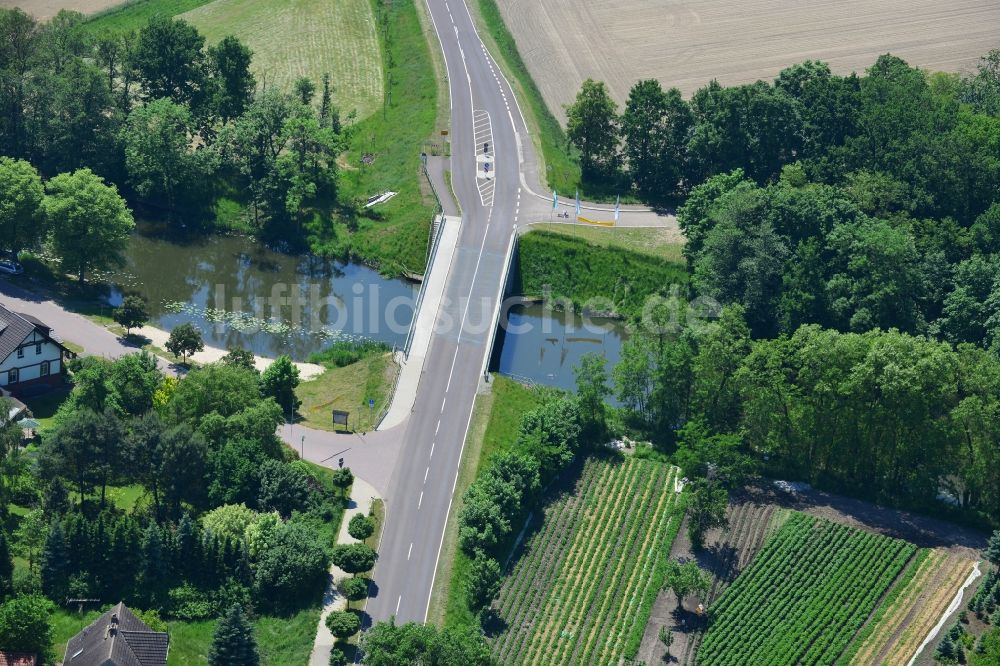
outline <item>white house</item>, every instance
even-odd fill
[[[0,305],[0,387],[15,394],[23,392],[26,388],[37,385],[57,385],[63,381],[64,359],[76,355],[52,336],[51,328],[36,318],[29,315],[14,312]]]

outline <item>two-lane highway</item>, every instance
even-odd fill
[[[426,0],[444,54],[451,94],[451,158],[453,187],[462,207],[462,226],[413,409],[403,434],[403,449],[390,482],[386,524],[373,577],[376,589],[366,608],[374,622],[395,616],[400,622],[425,620],[465,439],[487,349],[508,243],[517,223],[522,195],[520,172],[522,160],[532,160],[522,117],[510,88],[480,40],[464,0]],[[517,137],[522,137],[527,155],[520,152]]]

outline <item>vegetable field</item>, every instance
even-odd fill
[[[710,608],[711,622],[698,651],[698,663],[704,666],[718,666],[762,664],[834,664],[917,551],[917,547],[904,541],[865,532],[794,512],[785,524],[764,547],[751,564]]]
[[[858,638],[844,662],[860,666],[875,663],[891,666],[905,666],[917,651],[925,637],[938,621],[971,572],[975,562],[965,557],[939,549],[921,550]]]
[[[493,641],[494,652],[504,664],[617,664],[621,657],[635,655],[649,612],[663,579],[663,566],[682,517],[675,488],[676,468],[652,461],[629,459],[623,462],[587,461],[573,492],[565,495],[547,506],[542,526],[530,540],[504,583],[495,605],[505,628]]]

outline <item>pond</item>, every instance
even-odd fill
[[[182,241],[157,236],[144,231],[129,238],[125,266],[107,277],[115,285],[108,302],[117,306],[125,294],[136,293],[147,299],[153,325],[166,330],[188,321],[200,328],[207,345],[223,348],[242,347],[264,356],[289,355],[296,360],[304,360],[312,353],[325,348],[335,339],[366,337],[401,347],[408,333],[419,285],[384,277],[364,265],[305,255],[284,254],[270,249],[251,238],[232,236],[210,236]]]
[[[497,368],[500,373],[519,379],[575,391],[574,368],[579,365],[581,357],[587,353],[596,353],[606,357],[608,374],[619,361],[622,344],[627,338],[624,321],[597,317],[584,317],[573,312],[548,310],[539,304],[512,305],[508,317],[508,324],[504,334]]]

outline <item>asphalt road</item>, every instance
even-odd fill
[[[451,92],[451,166],[453,187],[462,209],[462,228],[411,417],[406,424],[401,451],[391,477],[386,524],[373,577],[376,589],[366,608],[372,620],[424,621],[464,444],[487,347],[492,316],[502,278],[504,257],[519,214],[521,199],[528,196],[521,188],[517,133],[523,139],[525,164],[533,166],[533,152],[512,91],[483,47],[464,0],[426,0],[446,61]],[[481,158],[484,123],[484,112],[488,113],[491,142],[489,160]],[[488,160],[490,182],[476,177]],[[479,137],[475,136],[474,115],[478,118]],[[484,197],[481,188],[493,195]]]

